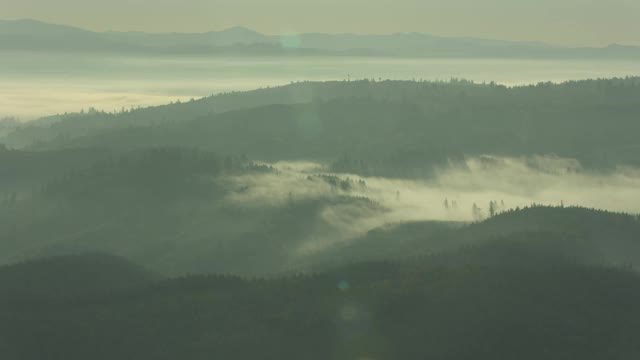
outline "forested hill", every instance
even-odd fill
[[[315,255],[314,261],[310,266],[317,269],[331,268],[341,264],[359,261],[398,259],[405,259],[412,256],[430,254],[447,254],[462,248],[472,248],[491,249],[483,256],[491,261],[516,261],[528,251],[540,251],[555,257],[563,257],[579,263],[588,264],[613,264],[638,267],[640,263],[640,216],[575,207],[534,206],[516,210],[508,210],[485,220],[469,224],[437,222],[431,221],[396,224],[371,230],[365,235],[328,249]],[[507,247],[520,248],[522,252],[505,254],[498,251]],[[496,248],[484,246],[496,241],[503,245]]]
[[[635,336],[640,330],[640,281],[635,273],[623,269],[585,266],[541,252],[522,243],[513,245],[497,242],[480,248],[461,251],[446,258],[425,258],[393,263],[374,262],[341,267],[325,273],[268,280],[247,280],[225,275],[194,276],[170,280],[143,279],[135,288],[108,290],[112,283],[86,274],[101,273],[111,279],[130,283],[131,274],[140,278],[136,265],[126,265],[120,260],[94,261],[96,257],[43,260],[0,270],[0,348],[7,359],[110,359],[119,358],[192,360],[214,358],[251,359],[403,359],[446,358],[462,360],[495,359],[578,359],[589,360],[637,358],[640,352]],[[105,287],[109,294],[98,298],[75,293],[78,281],[47,283],[51,274],[62,274],[61,266],[73,272],[72,279],[86,279],[93,288]],[[28,280],[34,293],[5,290]],[[54,295],[66,292],[71,295],[63,299]]]
[[[7,264],[43,256],[98,252],[124,256],[162,274],[176,274],[214,272],[250,275],[261,275],[325,269],[365,260],[403,259],[417,255],[449,253],[466,246],[477,246],[498,238],[535,244],[561,257],[571,253],[579,263],[638,265],[640,222],[636,216],[570,207],[533,207],[520,210],[506,210],[480,223],[437,222],[389,224],[384,215],[392,209],[365,196],[368,192],[367,183],[321,174],[292,179],[280,176],[278,169],[254,163],[243,157],[222,156],[197,150],[168,148],[135,151],[65,173],[30,193],[0,200],[0,233],[4,234],[0,248],[0,263]],[[284,192],[273,184],[284,181],[288,186]],[[260,197],[265,191],[274,193],[267,197]]]
[[[509,155],[552,154],[580,160],[584,166],[602,168],[623,164],[638,165],[640,147],[638,115],[640,111],[640,78],[594,80],[510,88],[492,84],[474,84],[466,81],[432,82],[370,81],[313,83],[300,83],[282,87],[242,93],[225,94],[185,103],[112,114],[98,112],[61,116],[58,121],[23,126],[0,141],[11,147],[30,146],[35,149],[106,147],[125,149],[152,146],[196,146],[217,151],[244,153],[253,158],[272,159],[318,159],[338,161],[336,167],[364,173],[376,163],[404,163],[405,169],[462,155],[491,153]]]

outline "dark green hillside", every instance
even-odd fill
[[[632,238],[640,228],[638,216],[578,207],[539,206],[535,205],[521,210],[509,210],[487,220],[473,225],[469,230],[477,236],[495,235],[517,231],[536,230],[553,231],[571,233],[592,238],[604,237],[617,238]]]
[[[327,273],[274,280],[245,280],[228,276],[198,276],[170,280],[100,299],[92,298],[53,302],[45,297],[23,294],[21,303],[0,305],[0,347],[5,355],[17,359],[174,359],[232,358],[237,359],[416,359],[433,358],[464,359],[626,359],[640,356],[640,348],[634,338],[640,328],[640,281],[635,273],[611,268],[585,267],[537,250],[523,241],[491,243],[487,248],[470,249],[445,258],[425,258],[395,263],[368,263],[337,269]],[[76,262],[76,272],[81,273],[92,267],[86,262]],[[22,268],[12,268],[12,281],[20,279]],[[52,270],[46,262],[38,266],[42,275]],[[24,276],[29,279],[36,272],[28,270]],[[0,288],[7,286],[0,277]],[[515,254],[520,261],[511,261]]]
[[[435,222],[418,222],[393,225],[371,231],[365,235],[349,242],[330,247],[315,255],[313,265],[321,269],[355,261],[369,260],[398,259],[427,254],[445,254],[461,248],[480,246],[496,239],[525,239],[533,246],[551,253],[572,258],[580,263],[601,264],[640,265],[640,218],[636,216],[582,208],[535,206],[516,211],[507,211],[484,221],[470,224]]]
[[[73,149],[45,152],[10,150],[0,145],[0,196],[7,196],[16,191],[16,193],[35,190],[40,186],[72,170],[82,169],[99,160],[111,156],[110,151],[103,149]]]
[[[269,159],[311,159],[332,160],[336,170],[388,176],[424,176],[432,166],[466,155],[495,154],[515,156],[537,154],[550,154],[577,159],[588,168],[611,169],[620,164],[637,165],[640,103],[640,79],[621,79],[584,81],[510,88],[495,85],[456,81],[446,83],[381,81],[302,83],[278,88],[216,96],[188,103],[133,111],[117,115],[97,113],[65,119],[46,127],[35,125],[16,130],[4,140],[8,144],[39,142],[38,149],[101,147],[127,149],[150,146],[195,146],[219,152],[245,153],[252,158]]]
[[[25,298],[32,298],[37,301],[64,301],[92,297],[98,297],[131,290],[162,279],[158,276],[122,258],[103,254],[86,254],[88,255],[64,256],[38,259],[11,266],[0,266],[0,306],[7,306],[13,302]]]
[[[640,217],[637,216],[583,208],[574,208],[535,206],[520,211],[510,211],[480,223],[473,225],[456,235],[460,239],[469,242],[518,232],[537,231],[551,232],[561,234],[582,240],[602,262],[640,266]]]

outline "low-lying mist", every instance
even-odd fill
[[[255,57],[165,56],[150,57],[108,56],[97,54],[76,54],[72,56],[57,52],[38,52],[4,51],[0,57],[0,117],[13,116],[26,120],[58,113],[75,112],[92,108],[106,112],[119,111],[123,108],[159,105],[178,100],[183,101],[222,92],[251,90],[259,87],[278,86],[297,81],[322,81],[373,78],[404,80],[418,79],[431,80],[448,80],[452,78],[462,78],[479,82],[495,82],[507,85],[523,85],[546,81],[558,82],[591,78],[622,77],[640,72],[638,62],[630,61],[588,60],[466,59],[413,59],[397,58],[329,56],[277,57],[259,56]]]
[[[299,251],[304,253],[321,249],[326,246],[358,237],[375,228],[397,223],[423,221],[469,222],[482,220],[500,212],[532,205],[575,206],[603,209],[616,212],[640,213],[640,170],[624,167],[609,173],[594,173],[583,170],[577,161],[550,156],[538,156],[518,158],[483,156],[467,158],[464,162],[437,169],[435,177],[427,179],[395,179],[328,172],[325,164],[310,162],[280,162],[268,164],[278,171],[257,175],[243,175],[230,180],[238,190],[231,193],[227,200],[239,207],[282,207],[291,201],[339,198],[368,199],[368,201],[329,203],[320,214],[324,225],[319,232],[310,231],[309,239]]]

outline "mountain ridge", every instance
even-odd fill
[[[525,58],[558,59],[581,58],[640,59],[640,46],[612,44],[605,47],[567,47],[529,41],[523,42],[469,37],[450,37],[414,32],[401,32],[389,34],[338,34],[312,33],[268,35],[240,25],[222,30],[197,33],[181,33],[177,32],[159,33],[110,31],[106,32],[95,32],[72,26],[52,24],[32,19],[0,20],[0,51],[19,50],[50,51],[54,50],[95,51],[114,53],[157,55],[161,54],[250,55],[289,55],[316,54],[362,56],[383,56],[429,58]],[[238,45],[245,45],[239,50]]]

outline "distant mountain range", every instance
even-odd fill
[[[442,37],[419,33],[400,33],[383,35],[329,34],[315,33],[278,35],[267,35],[242,27],[235,27],[226,30],[198,33],[94,32],[68,26],[50,24],[32,20],[0,20],[0,51],[24,50],[29,51],[63,51],[150,55],[238,55],[255,56],[320,55],[383,56],[447,58],[529,58],[552,59],[640,59],[640,47],[613,44],[602,48],[576,47],[565,47],[533,42],[520,42],[480,39],[468,37]]]

